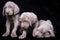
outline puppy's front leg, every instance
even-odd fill
[[[18,25],[18,20],[15,20],[14,23],[14,27],[11,34],[11,37],[17,37],[16,33]]]
[[[10,31],[10,23],[7,18],[6,23],[6,32],[1,36],[5,37],[3,36],[8,36]]]
[[[19,39],[23,39],[26,38],[27,33],[26,30],[23,30],[22,36],[21,34],[19,37]]]
[[[34,38],[35,36],[36,31],[37,33],[37,27],[33,29],[33,33],[32,34]]]

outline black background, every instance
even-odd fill
[[[42,38],[44,39],[40,38],[36,38],[32,37],[31,33],[28,34],[26,39],[24,40],[34,40],[32,39],[36,40],[34,39],[39,40],[37,39],[42,40],[60,40],[59,37],[60,39],[60,24],[59,26],[60,22],[59,9],[58,5],[59,7],[59,1],[58,0],[52,1],[54,0],[47,1],[49,0],[11,0],[14,2],[20,7],[20,14],[23,12],[33,12],[38,16],[38,20],[42,19],[47,20],[47,19],[51,20],[51,21],[53,25],[55,30],[55,35],[57,35],[53,38]],[[2,37],[2,35],[5,31],[5,22],[6,20],[5,15],[3,18],[2,12],[4,4],[8,1],[10,0],[0,0],[0,40],[4,40],[2,39],[7,40],[18,40],[18,38],[11,38],[10,36],[6,37]],[[17,34],[19,34],[18,32]]]

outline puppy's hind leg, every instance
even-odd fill
[[[6,32],[1,36],[5,37],[9,35],[10,31],[10,23],[7,18],[6,23]]]

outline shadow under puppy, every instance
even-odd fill
[[[17,37],[16,32],[19,22],[18,21],[19,14],[18,14],[20,10],[18,6],[18,5],[11,1],[7,1],[9,2],[6,2],[3,8],[3,16],[6,16],[6,25],[5,23],[6,27],[6,32],[1,36],[5,37],[9,35],[10,33],[10,25],[13,21],[14,24],[14,27],[11,34],[11,37]]]
[[[34,27],[32,25],[36,23],[38,20],[36,14],[35,14],[32,12],[24,12],[20,15],[19,19],[19,23],[21,28],[20,31],[21,32],[22,30],[22,35],[19,36],[19,39],[23,39],[26,38],[27,33],[27,29],[30,27]]]
[[[33,34],[32,32],[33,37],[42,38],[43,38],[46,37],[44,38],[51,37],[55,37],[54,30],[53,26],[50,20],[45,20],[47,21],[43,20],[41,20],[37,22],[34,29],[33,30]]]

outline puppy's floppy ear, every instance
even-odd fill
[[[17,4],[15,4],[13,8],[14,12],[14,14],[17,14],[20,10]]]
[[[45,20],[40,20],[40,22],[43,22]]]
[[[2,15],[5,16],[5,7],[4,5]]]
[[[51,30],[49,30],[51,36],[54,37],[55,37],[55,32]]]
[[[28,18],[25,19],[28,21],[30,26],[32,26],[31,20]]]
[[[39,22],[38,20],[35,24],[35,28],[38,28],[39,26]]]
[[[46,21],[51,24],[51,21],[49,20]]]
[[[42,20],[42,18],[39,22],[39,25],[43,25],[41,23],[45,21],[46,20]]]
[[[31,27],[32,25],[31,20],[28,20],[30,25]]]

